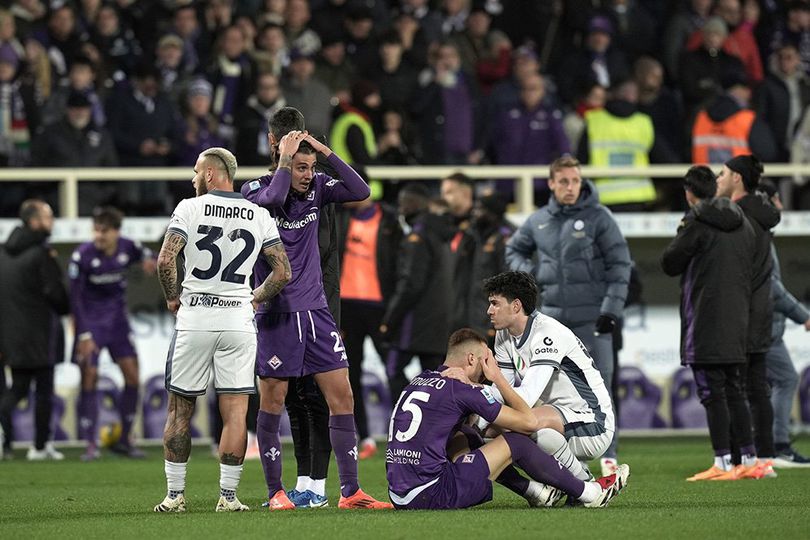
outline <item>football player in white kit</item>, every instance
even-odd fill
[[[237,165],[236,158],[225,148],[211,148],[201,153],[195,165],[193,182],[197,197],[180,201],[173,214],[158,259],[158,274],[169,311],[176,315],[175,331],[167,357],[165,384],[169,393],[168,417],[164,432],[164,451],[168,493],[165,499],[154,508],[154,512],[183,512],[186,508],[184,496],[186,469],[191,447],[190,424],[197,396],[204,395],[212,375],[224,424],[220,445],[220,495],[216,512],[249,510],[236,497],[246,446],[246,417],[249,394],[255,393],[254,369],[256,348],[256,330],[253,320],[255,307],[276,295],[291,278],[291,268],[274,220],[266,210],[246,200],[232,189]],[[252,268],[260,253],[265,256],[274,271],[254,291],[249,284]],[[176,260],[182,250],[185,259],[182,294],[178,285]]]
[[[528,273],[511,271],[499,274],[484,281],[484,291],[489,300],[488,314],[497,333],[494,348],[495,357],[504,376],[533,410],[542,426],[535,436],[539,447],[556,458],[579,479],[588,480],[592,475],[580,461],[598,458],[607,450],[615,429],[615,420],[610,398],[602,378],[587,350],[571,330],[556,320],[535,310],[537,289],[534,279]]]

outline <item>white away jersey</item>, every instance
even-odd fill
[[[281,242],[275,221],[266,210],[244,199],[241,194],[216,190],[199,197],[180,201],[173,214],[167,231],[184,236],[186,243],[183,252],[185,259],[180,308],[177,315],[176,330],[237,331],[256,332],[253,322],[252,293],[250,278],[254,264],[263,249]]]
[[[594,424],[604,430],[615,430],[615,421],[610,398],[601,375],[585,347],[572,331],[555,319],[535,311],[529,318],[524,334],[517,340],[510,335],[506,329],[497,331],[494,352],[499,367],[504,375],[529,406],[548,405],[555,406],[564,417],[567,431]],[[542,366],[553,368],[553,373],[544,388],[540,388],[543,382],[536,382],[542,377],[535,377],[541,370]]]

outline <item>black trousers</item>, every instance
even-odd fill
[[[392,349],[388,352],[386,364],[389,382],[392,404],[394,406],[403,390],[408,385],[409,381],[404,372],[405,369],[411,361],[414,356],[418,356],[422,370],[435,369],[441,365],[444,360],[444,356],[440,354],[420,354]]]
[[[362,389],[362,365],[364,358],[364,343],[367,336],[370,336],[381,359],[385,359],[385,350],[380,339],[379,328],[384,312],[384,306],[352,301],[341,301],[342,318],[341,323],[341,330],[349,364],[349,377],[354,399],[354,416],[360,440],[369,437],[367,416]]]
[[[54,381],[54,366],[28,369],[12,368],[12,387],[4,393],[0,402],[0,422],[5,433],[6,448],[10,447],[11,442],[14,438],[11,417],[14,409],[19,402],[28,395],[32,382],[35,382],[35,446],[36,450],[42,450],[50,437],[50,420],[52,409]]]
[[[297,476],[308,476],[314,479],[323,479],[327,477],[331,450],[332,450],[329,429],[329,407],[312,374],[298,378],[290,378],[285,404],[288,414],[294,446],[294,453],[297,461]]]
[[[748,355],[748,362],[743,369],[746,394],[750,410],[754,433],[754,439],[758,457],[775,457],[775,451],[773,433],[773,426],[774,416],[772,403],[770,398],[771,390],[767,377],[766,362],[766,353],[753,353]]]
[[[751,429],[751,418],[744,392],[743,364],[716,364],[692,365],[698,396],[706,410],[712,446],[717,456],[731,453],[733,447],[744,448],[753,446],[753,437]]]

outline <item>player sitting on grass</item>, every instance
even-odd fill
[[[412,380],[399,397],[390,420],[386,465],[389,496],[396,509],[459,509],[481,504],[492,499],[492,481],[497,480],[514,491],[527,493],[530,482],[518,474],[511,464],[517,465],[536,481],[558,488],[588,507],[604,507],[625,487],[629,474],[629,466],[621,465],[615,474],[590,482],[577,479],[554,458],[542,451],[525,435],[537,431],[538,419],[526,403],[511,386],[499,369],[483,337],[469,329],[460,329],[450,337],[445,363],[436,370],[426,370]],[[501,429],[510,431],[475,449],[470,449],[464,433],[459,430],[464,419],[475,413]],[[463,376],[473,381],[482,380],[482,375],[492,381],[504,398],[506,405],[501,405],[493,396],[489,388],[470,384],[442,375],[449,370],[457,377]]]

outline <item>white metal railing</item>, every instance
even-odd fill
[[[78,217],[78,183],[82,181],[134,181],[191,180],[193,173],[189,167],[157,168],[76,168],[68,169],[46,168],[0,169],[0,182],[41,181],[59,181],[59,209],[61,217],[72,218]],[[517,211],[522,214],[528,214],[534,209],[533,198],[533,179],[548,177],[548,165],[522,166],[417,166],[370,166],[366,168],[370,177],[383,180],[420,180],[439,179],[460,171],[474,179],[516,179],[517,185],[516,193]],[[647,167],[600,167],[582,166],[582,173],[585,178],[608,177],[630,177],[681,178],[691,164],[675,164],[671,165],[655,165]],[[765,164],[765,174],[770,177],[810,176],[810,164]],[[260,167],[239,168],[236,180],[240,181],[255,178],[268,173],[267,169]]]

